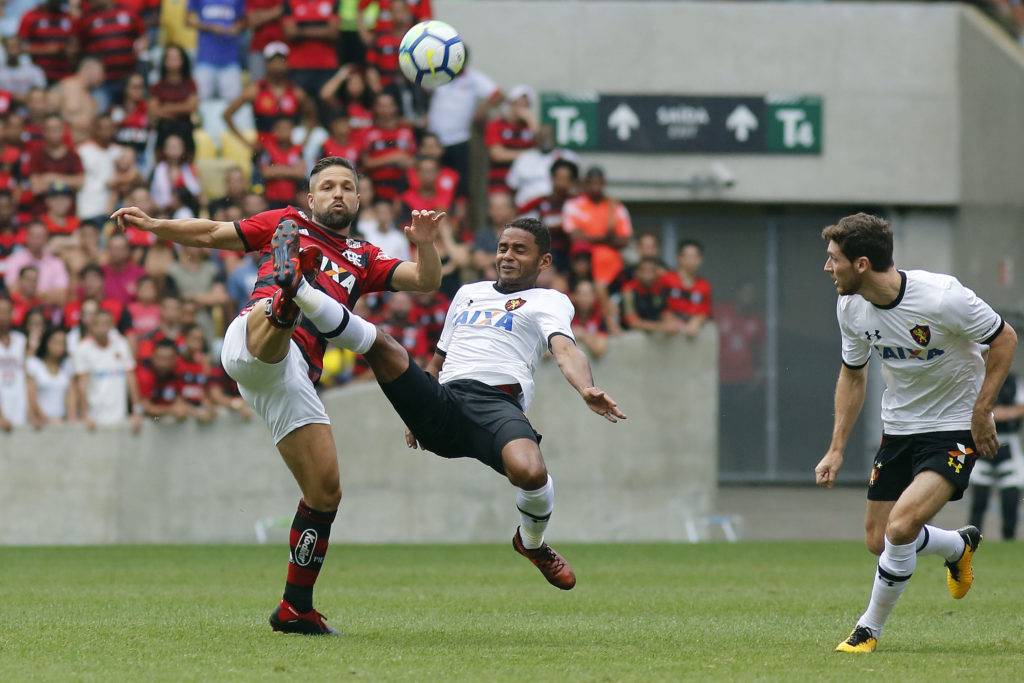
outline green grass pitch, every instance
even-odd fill
[[[0,548],[0,680],[170,681],[335,680],[492,681],[857,680],[1019,680],[1024,674],[1024,545],[994,542],[984,543],[975,560],[977,580],[968,597],[956,602],[946,592],[944,570],[938,557],[923,557],[874,654],[843,655],[831,652],[866,605],[875,561],[859,543],[800,543],[559,545],[578,573],[578,586],[571,592],[557,591],[508,546],[332,546],[317,587],[317,604],[344,638],[313,638],[272,633],[266,621],[283,584],[287,552],[281,547],[213,547]]]

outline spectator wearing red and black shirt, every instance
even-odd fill
[[[61,118],[55,114],[49,114],[43,122],[43,146],[31,154],[27,164],[26,173],[31,193],[40,200],[53,184],[63,185],[77,192],[82,187],[84,180],[84,173],[81,160],[77,153],[66,141],[66,128]],[[41,201],[37,201],[37,210],[44,208]]]
[[[394,0],[359,0],[357,19],[357,25],[363,41],[368,45],[373,42],[374,35],[391,32],[395,24],[393,13]],[[412,16],[413,23],[418,23],[432,18],[432,9],[430,0],[406,0],[407,10]],[[373,5],[377,5],[377,14],[375,23],[371,31],[366,25],[365,13]]]
[[[440,168],[437,161],[431,158],[419,157],[409,177],[415,177],[415,183],[409,182],[410,187],[400,197],[407,211],[420,210],[436,210],[450,212],[454,203],[454,184],[442,188],[440,180]]]
[[[102,87],[108,101],[100,103],[100,110],[104,111],[114,102],[120,101],[127,78],[136,71],[138,52],[146,48],[146,27],[143,19],[129,8],[117,6],[113,0],[91,0],[89,9],[80,17],[76,31],[82,54],[99,58],[103,63],[106,79]]]
[[[668,308],[666,293],[658,282],[662,267],[659,259],[647,257],[641,260],[634,270],[634,277],[622,285],[622,324],[629,329],[650,332],[661,332],[674,333],[680,330],[681,324]]]
[[[295,124],[299,123],[301,117],[305,125],[307,138],[317,122],[315,105],[312,99],[289,78],[288,62],[289,48],[284,42],[271,42],[264,48],[266,76],[247,84],[238,97],[229,104],[223,115],[224,122],[235,135],[249,144],[257,152],[262,143],[273,139],[272,130],[275,122],[282,118],[288,118]],[[247,102],[252,106],[257,134],[257,140],[253,142],[244,137],[232,118]]]
[[[354,141],[348,116],[343,113],[338,115],[331,121],[329,130],[330,136],[323,144],[320,151],[320,158],[333,157],[340,157],[345,158],[357,165],[361,162],[362,147]]]
[[[367,44],[366,60],[367,64],[367,83],[374,92],[379,92],[392,83],[398,80],[400,85],[406,82],[402,77],[398,57],[400,44],[405,34],[414,23],[414,19],[406,0],[390,0],[385,22],[380,22],[380,14],[372,41]]]
[[[327,82],[338,67],[336,44],[339,38],[339,9],[337,0],[286,0],[282,22],[285,39],[289,46],[288,65],[293,80],[312,98],[316,98],[323,85]],[[320,119],[324,118],[325,111],[320,110]]]
[[[488,174],[488,192],[512,192],[504,182],[513,161],[524,151],[535,146],[534,137],[538,127],[537,121],[532,111],[533,91],[529,87],[520,85],[511,89],[503,115],[489,122],[486,127],[484,137],[490,163]]]
[[[185,349],[178,362],[177,371],[182,383],[181,393],[187,404],[191,414],[201,421],[211,421],[217,414],[211,398],[211,387],[215,381],[214,372],[210,361],[204,332],[199,325],[192,324],[185,327]]]
[[[26,233],[16,217],[16,203],[11,192],[4,188],[0,188],[0,280],[2,280],[6,265],[6,258],[14,251],[15,247],[25,245]]]
[[[302,155],[302,147],[292,143],[293,124],[289,118],[279,118],[275,123],[273,129],[273,138],[263,142],[264,149],[260,157],[260,169],[265,185],[264,195],[271,209],[279,209],[287,207],[292,203],[300,184],[306,177],[306,168]]]
[[[135,370],[143,414],[151,418],[158,418],[166,416],[174,416],[179,422],[187,418],[188,411],[186,402],[182,395],[182,379],[178,371],[179,363],[178,351],[173,342],[165,339],[155,343],[152,356],[147,364],[138,364]]]
[[[574,337],[589,353],[593,358],[600,358],[607,351],[608,341],[608,330],[606,322],[606,312],[602,310],[594,283],[588,280],[582,280],[577,282],[570,295],[575,313],[571,324]]]
[[[40,220],[46,225],[50,235],[69,235],[75,232],[81,224],[80,220],[73,212],[75,201],[75,193],[70,187],[59,183],[52,183],[44,196],[45,213],[40,216]]]
[[[659,279],[658,283],[667,294],[668,307],[683,323],[681,331],[688,337],[692,338],[697,334],[701,327],[711,317],[711,284],[697,275],[703,260],[703,246],[695,240],[688,239],[680,242],[677,253],[677,270],[663,274]]]
[[[77,40],[74,21],[70,14],[64,10],[64,3],[60,0],[48,0],[22,15],[18,33],[24,42],[25,48],[35,63],[43,70],[48,82],[52,84],[73,73],[71,57],[76,51]]]
[[[79,274],[80,295],[75,299],[65,304],[62,309],[63,327],[69,331],[80,323],[83,303],[89,300],[97,302],[100,308],[110,312],[115,325],[120,333],[127,334],[133,327],[133,322],[128,309],[123,302],[106,296],[104,292],[105,275],[102,267],[97,264],[91,263],[85,266]]]
[[[151,87],[148,113],[156,128],[156,148],[161,150],[167,137],[177,134],[185,144],[189,157],[194,151],[192,114],[197,110],[199,101],[196,85],[191,75],[191,64],[188,56],[182,48],[176,45],[168,45],[164,52],[160,70],[160,79]]]
[[[563,225],[563,210],[565,202],[576,195],[579,172],[578,165],[562,158],[552,164],[550,171],[552,182],[552,192],[549,196],[535,198],[517,209],[522,216],[538,218],[548,229],[551,239],[552,264],[557,273],[566,274],[570,269],[569,251],[571,244]]]
[[[430,357],[430,346],[425,329],[418,324],[416,318],[413,314],[413,301],[411,295],[405,292],[394,292],[389,295],[384,306],[383,317],[378,326],[383,333],[391,335],[395,339],[408,351],[413,361],[421,367],[425,367]]]
[[[248,60],[248,69],[251,81],[255,81],[267,76],[265,49],[268,45],[278,42],[284,42],[285,38],[281,20],[284,13],[284,4],[279,0],[246,0],[246,17],[248,26],[252,33],[249,45]]]
[[[152,357],[157,344],[163,340],[169,340],[176,348],[180,352],[184,351],[185,345],[184,327],[182,321],[182,301],[176,296],[165,296],[160,303],[161,318],[159,327],[139,340],[136,353],[137,359],[141,364]]]
[[[111,111],[111,116],[117,126],[117,131],[114,138],[116,143],[133,149],[140,164],[147,168],[146,153],[150,136],[150,124],[145,79],[141,74],[134,74],[126,81],[123,103],[114,107]]]
[[[377,94],[374,107],[375,124],[366,134],[364,145],[364,166],[374,185],[376,196],[391,200],[398,198],[405,189],[405,178],[407,170],[413,165],[416,152],[415,138],[412,129],[402,124],[398,116],[398,108],[393,96],[386,93]]]
[[[445,320],[450,304],[449,298],[441,292],[416,292],[412,294],[414,304],[409,316],[426,334],[428,345],[428,353],[433,354],[443,329]]]

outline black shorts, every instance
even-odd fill
[[[882,501],[895,501],[910,484],[916,475],[923,470],[931,470],[940,474],[953,484],[954,490],[950,500],[954,501],[963,498],[977,455],[970,430],[935,432],[910,435],[884,435],[875,459],[868,484],[867,500]]]
[[[532,427],[516,400],[504,391],[475,380],[456,380],[443,384],[410,361],[410,367],[395,381],[380,384],[383,392],[422,447],[444,458],[474,458],[493,468],[502,475],[506,475],[501,453],[505,445],[516,439],[527,438],[539,443],[541,437]]]

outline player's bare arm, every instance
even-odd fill
[[[854,369],[844,365],[841,369],[836,387],[834,403],[834,424],[831,442],[828,450],[815,468],[815,479],[817,484],[831,488],[835,482],[837,474],[843,463],[845,447],[863,404],[866,390],[866,366]]]
[[[395,270],[391,284],[394,289],[404,291],[435,291],[441,284],[441,261],[434,245],[435,240],[439,234],[440,225],[446,216],[445,212],[419,211],[413,210],[411,225],[405,227],[405,235],[417,248],[417,262],[402,262]]]
[[[974,406],[972,418],[971,431],[979,457],[990,459],[994,457],[999,447],[999,443],[992,411],[1000,388],[1005,380],[1011,366],[1017,343],[1017,334],[1010,325],[1004,323],[1004,327],[990,344],[986,359],[986,371],[982,386]]]
[[[155,234],[159,238],[169,240],[183,245],[237,251],[245,251],[246,247],[239,236],[233,223],[195,218],[177,219],[154,219],[137,207],[123,207],[112,214],[111,218],[115,220],[119,230],[123,230],[129,225],[138,229]]]
[[[567,380],[580,394],[591,410],[613,423],[621,419],[628,419],[619,409],[616,402],[607,394],[595,386],[589,362],[586,356],[571,339],[562,335],[556,335],[551,339],[550,348],[558,364],[560,370]]]

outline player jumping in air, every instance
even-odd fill
[[[274,630],[314,635],[337,634],[313,607],[313,587],[324,560],[331,529],[341,498],[340,475],[329,418],[313,386],[322,369],[323,355],[328,341],[367,349],[375,338],[375,328],[347,327],[339,302],[352,306],[361,294],[385,290],[435,291],[440,282],[440,260],[433,245],[443,213],[415,212],[405,235],[418,247],[418,263],[394,260],[366,241],[347,237],[359,203],[357,174],[351,162],[337,156],[321,159],[310,172],[308,206],[313,218],[294,208],[267,211],[235,223],[197,219],[155,220],[136,207],[125,207],[112,214],[121,227],[132,226],[183,245],[261,253],[257,282],[248,303],[226,331],[222,352],[224,369],[238,384],[241,395],[266,422],[280,453],[303,493],[290,532],[290,556],[284,597],[269,619]],[[324,307],[324,302],[334,303],[338,308]]]
[[[561,292],[535,287],[539,272],[551,265],[550,236],[546,227],[537,219],[523,218],[509,223],[501,236],[496,255],[497,282],[478,282],[461,287],[453,298],[435,354],[425,371],[410,361],[408,352],[397,342],[335,301],[324,302],[347,320],[347,326],[366,330],[366,334],[350,333],[350,338],[372,337],[372,344],[347,347],[364,354],[383,390],[407,426],[406,441],[410,447],[418,446],[447,458],[472,457],[493,468],[517,487],[516,500],[522,523],[513,538],[513,548],[536,565],[550,583],[565,591],[575,586],[575,575],[566,561],[544,542],[544,534],[553,509],[554,489],[539,447],[539,437],[525,415],[534,394],[533,374],[544,351],[550,349],[560,369],[591,410],[613,423],[626,418],[612,398],[595,386],[586,355],[576,347],[571,329],[573,306]]]
[[[831,488],[841,467],[846,443],[864,401],[866,381],[865,367],[873,353],[879,356],[886,385],[881,407],[884,431],[868,484],[865,530],[867,548],[879,557],[869,604],[848,638],[835,648],[840,652],[873,652],[886,620],[915,569],[918,555],[938,555],[946,561],[948,590],[955,599],[963,598],[973,582],[972,558],[983,537],[973,525],[954,531],[926,524],[948,501],[962,498],[976,457],[993,458],[999,446],[992,411],[994,403],[1012,362],[1018,336],[989,305],[951,276],[916,270],[898,271],[892,261],[893,235],[886,220],[859,213],[824,229],[822,235],[828,242],[825,270],[834,279],[839,295],[837,311],[842,337],[842,364],[836,389],[834,427],[830,447],[815,469],[816,483]],[[987,357],[982,356],[981,345],[989,345]]]

